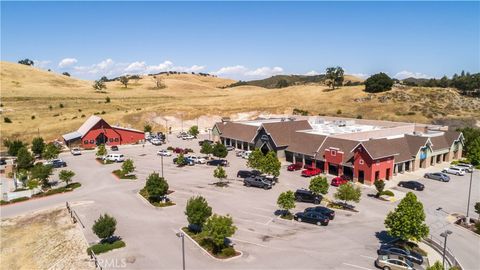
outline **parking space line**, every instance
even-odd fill
[[[243,240],[236,238],[230,237],[230,239],[236,241],[245,243],[258,246],[266,248],[270,248],[268,246],[260,244],[245,240]]]
[[[347,263],[342,263],[342,264],[352,267],[360,269],[369,270],[373,270],[373,269],[360,266]]]
[[[363,255],[361,255],[359,256],[364,258],[376,260],[377,258],[369,256]]]

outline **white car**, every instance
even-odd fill
[[[461,176],[465,175],[465,172],[463,168],[455,167],[451,167],[449,168],[445,168],[442,172],[456,175]]]
[[[231,151],[235,150],[235,147],[231,146],[226,146],[227,151]]]
[[[245,151],[243,150],[239,150],[236,152],[236,156],[238,157],[242,157]]]
[[[205,158],[196,156],[188,156],[185,158],[187,158],[193,161],[194,163],[199,164],[204,164],[208,161]]]
[[[172,156],[172,152],[168,150],[159,150],[157,153],[157,155],[162,156]]]
[[[248,159],[250,155],[252,152],[253,151],[244,151],[242,155],[242,158],[247,159]]]
[[[177,138],[182,138],[184,136],[189,135],[185,132],[179,132],[181,133],[177,134]]]
[[[191,140],[195,138],[194,136],[187,134],[183,135],[181,138],[184,140]]]
[[[154,138],[149,141],[154,145],[161,145],[162,143],[162,141],[161,140],[157,138]]]
[[[465,163],[460,163],[454,166],[460,168],[461,168],[465,170],[465,171],[469,173],[473,172],[473,165]]]
[[[80,148],[74,147],[76,148],[72,148],[71,150],[71,154],[75,156],[77,155],[81,155],[81,151]]]
[[[116,162],[122,162],[126,159],[125,158],[123,154],[109,154],[103,157],[104,161],[105,160]]]

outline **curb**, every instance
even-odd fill
[[[243,256],[243,252],[237,250],[240,254],[236,256],[229,258],[224,259],[220,259],[215,257],[206,250],[201,246],[184,231],[182,227],[178,230],[183,233],[185,237],[186,237],[191,241],[205,253],[211,258],[217,261],[223,262],[227,262],[241,257]]]
[[[58,193],[46,196],[36,197],[30,197],[30,199],[22,201],[11,203],[6,204],[4,205],[0,205],[0,207],[5,207],[18,204],[21,203],[37,200],[42,199],[53,197],[57,195],[61,195],[68,194],[76,190],[78,190],[82,188],[82,186],[79,187],[75,189],[73,189],[69,191],[61,192],[63,193]]]
[[[169,206],[162,207],[158,207],[151,204],[150,202],[137,192],[136,195],[140,198],[143,203],[148,205],[150,207],[157,210],[157,209],[161,209],[173,207],[177,206],[177,204]]]

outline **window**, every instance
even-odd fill
[[[90,144],[94,144],[96,142],[94,140],[90,140]]]
[[[113,142],[113,138],[109,138],[109,142]]]
[[[118,142],[119,140],[119,138],[115,138],[115,142]]]
[[[360,165],[363,165],[364,164],[364,160],[362,159],[360,159],[359,162]]]
[[[85,144],[89,144],[89,141],[88,140],[84,140],[83,144],[84,143]]]
[[[336,151],[335,150],[331,150],[331,156],[336,156]]]

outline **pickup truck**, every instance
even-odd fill
[[[269,181],[263,177],[259,176],[252,176],[244,179],[244,185],[248,187],[252,186],[255,187],[266,189],[271,189],[272,187],[272,182]]]
[[[309,177],[318,175],[322,172],[321,169],[312,167],[308,167],[308,168],[302,171],[301,174],[301,175],[305,177]]]

